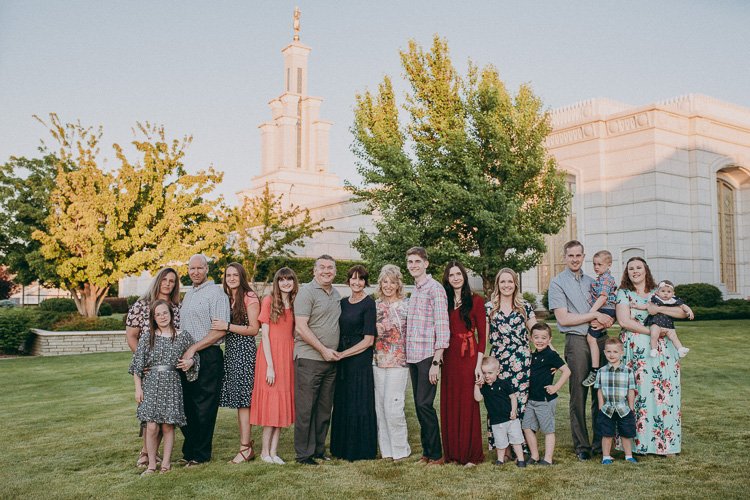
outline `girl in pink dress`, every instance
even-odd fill
[[[255,378],[255,386],[250,413],[251,424],[263,426],[261,459],[265,462],[279,464],[286,463],[276,454],[281,428],[294,424],[294,373],[293,360],[294,338],[294,300],[299,288],[298,280],[293,270],[285,267],[277,271],[273,280],[272,294],[263,299],[259,319],[261,326],[261,348],[256,365]]]

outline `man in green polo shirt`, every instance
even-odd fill
[[[335,259],[328,255],[322,255],[316,259],[314,266],[314,279],[309,283],[301,287],[294,301],[295,323],[295,345],[294,349],[295,369],[295,417],[294,442],[297,462],[310,465],[317,465],[315,458],[325,459],[325,443],[330,421],[336,373],[336,363],[339,359],[338,346],[340,333],[339,328],[340,306],[341,296],[332,286],[336,273]]]

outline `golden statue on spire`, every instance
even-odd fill
[[[301,12],[298,6],[294,10],[293,22],[294,36],[293,41],[300,41],[299,31],[300,33],[300,22]]]

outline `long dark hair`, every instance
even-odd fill
[[[170,267],[165,267],[158,272],[148,289],[141,298],[146,300],[148,302],[153,302],[159,297],[161,283],[169,273],[174,274],[175,278],[175,284],[169,298],[170,302],[174,305],[180,305],[180,282],[178,272]]]
[[[645,259],[639,256],[634,256],[627,260],[623,273],[620,286],[619,288],[636,292],[635,287],[630,279],[628,272],[628,264],[636,260],[643,263],[645,271],[645,291],[648,292],[656,288],[656,283],[653,277],[650,269]]]
[[[299,289],[299,284],[298,279],[294,271],[288,267],[281,267],[275,274],[273,279],[270,320],[273,323],[277,323],[279,318],[284,315],[284,305],[282,293],[279,286],[279,280],[282,278],[289,278],[293,279],[294,285],[293,289],[289,293],[290,311],[293,318],[294,313],[294,301]]]
[[[229,297],[231,309],[231,322],[237,324],[244,324],[247,320],[247,311],[244,299],[248,294],[257,295],[250,285],[247,278],[247,274],[244,268],[240,263],[232,262],[226,267],[222,282],[223,290]],[[238,272],[239,278],[239,285],[235,297],[226,282],[226,272],[229,268],[233,268]]]
[[[167,307],[170,315],[170,327],[172,335],[172,343],[174,341],[176,330],[174,324],[174,314],[173,305],[168,301],[162,299],[158,299],[150,303],[149,310],[149,323],[150,329],[149,346],[153,349],[155,342],[156,330],[159,329],[155,319],[155,310],[158,306],[163,305]]]
[[[449,281],[449,277],[450,271],[453,267],[457,267],[460,271],[464,280],[461,290],[461,304],[459,308],[459,313],[461,318],[464,322],[468,330],[472,330],[471,317],[471,312],[473,304],[473,295],[470,286],[467,272],[464,266],[456,260],[453,260],[448,262],[445,268],[443,276],[443,285],[446,292],[448,303],[448,312],[450,313],[455,308],[455,295],[454,290]]]

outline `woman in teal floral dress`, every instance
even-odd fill
[[[486,303],[488,340],[491,346],[490,354],[500,361],[500,379],[510,379],[513,386],[518,392],[518,418],[522,419],[528,395],[531,359],[529,336],[530,329],[537,321],[532,307],[520,296],[518,274],[511,269],[505,268],[500,270],[496,276],[494,290],[491,297],[491,301]],[[494,440],[488,420],[488,434],[489,448],[494,449]]]
[[[650,303],[650,299],[656,286],[647,263],[641,257],[634,257],[628,260],[617,297],[616,313],[618,322],[622,328],[621,337],[625,348],[624,363],[634,371],[636,384],[635,404],[636,436],[633,442],[633,452],[641,454],[671,455],[681,452],[681,405],[680,360],[677,350],[673,344],[662,335],[658,343],[658,357],[649,357],[650,345],[649,327],[642,325],[649,314],[663,313],[676,318],[685,317],[685,313],[679,308],[660,307]],[[647,304],[648,310],[635,309],[631,304]]]

